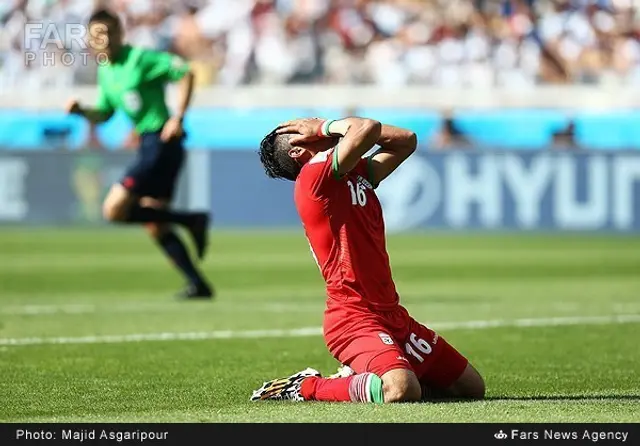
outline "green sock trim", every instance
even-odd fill
[[[370,387],[370,395],[372,402],[377,403],[375,404],[380,404],[384,403],[383,388],[383,384],[381,378],[376,375],[372,374],[371,378]]]

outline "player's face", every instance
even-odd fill
[[[103,22],[92,22],[89,27],[89,38],[90,48],[97,54],[104,54],[107,58],[111,58],[122,46],[122,35],[121,28],[118,24]]]

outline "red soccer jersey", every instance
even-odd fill
[[[346,175],[338,178],[334,171],[334,149],[319,153],[302,168],[295,185],[295,203],[313,254],[324,278],[328,297],[327,305],[350,303],[385,310],[396,307],[399,299],[392,279],[389,259],[386,249],[384,224],[381,206],[373,187],[369,180],[367,159],[362,159],[354,169]]]

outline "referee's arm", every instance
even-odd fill
[[[75,99],[70,100],[66,107],[69,114],[72,114],[82,116],[92,123],[95,124],[99,124],[109,120],[113,115],[115,110],[109,102],[104,92],[101,87],[98,87],[98,98],[94,108],[86,108],[81,106],[79,102]]]
[[[177,112],[175,117],[181,121],[183,121],[185,115],[190,104],[192,99],[195,81],[195,76],[190,68],[184,75],[182,79],[178,81],[178,97]]]
[[[146,81],[161,81],[165,83],[178,83],[178,100],[176,113],[174,117],[182,121],[191,102],[195,82],[195,76],[187,61],[176,55],[166,52],[147,50],[142,54],[142,63],[144,67],[144,76]]]

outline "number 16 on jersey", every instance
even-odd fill
[[[350,179],[347,183],[350,190],[351,198],[352,205],[358,205],[362,207],[366,205],[367,199],[365,188],[362,184],[358,182],[355,186]]]

